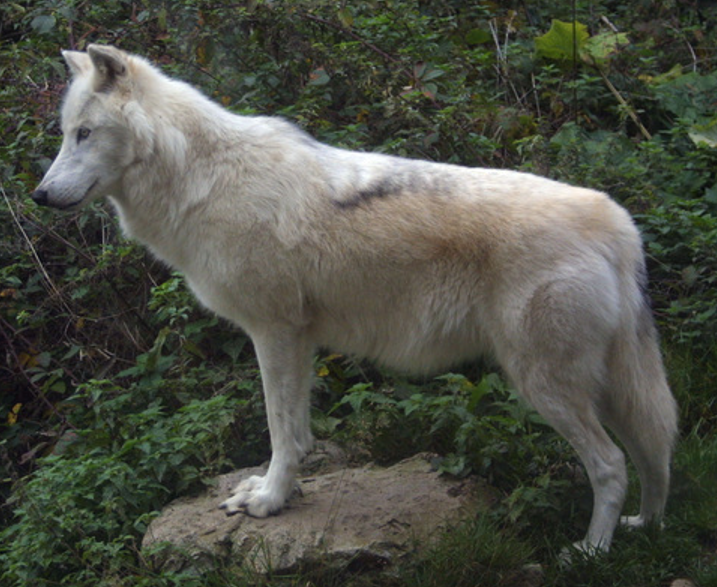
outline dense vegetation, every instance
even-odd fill
[[[271,113],[292,119],[323,141],[342,146],[471,165],[516,168],[607,191],[632,211],[644,235],[650,266],[650,286],[673,388],[680,404],[682,438],[675,460],[675,480],[664,532],[620,532],[610,555],[560,567],[559,549],[580,536],[590,509],[590,491],[569,448],[530,411],[489,365],[478,365],[430,380],[407,379],[334,354],[316,359],[315,434],[360,447],[372,458],[386,463],[423,449],[440,452],[446,473],[485,475],[505,497],[490,515],[447,536],[438,548],[391,579],[313,575],[270,579],[282,584],[518,585],[519,568],[532,561],[544,565],[544,585],[665,585],[679,576],[717,586],[717,407],[714,381],[717,376],[717,57],[717,7],[704,0],[578,0],[573,2],[365,0],[355,2],[301,1],[18,0],[0,5],[0,458],[0,583],[11,586],[242,585],[259,582],[225,560],[197,576],[157,571],[138,545],[147,523],[172,497],[200,490],[214,474],[266,459],[268,447],[257,369],[249,343],[227,325],[199,310],[181,280],[120,235],[109,208],[101,204],[69,216],[38,209],[28,198],[60,145],[57,108],[67,78],[59,49],[105,41],[141,53],[239,113]]]

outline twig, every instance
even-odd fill
[[[496,24],[496,19],[489,20],[489,26],[496,49],[497,61],[496,69],[499,76],[510,89],[518,104],[522,105],[523,101],[511,79],[508,72],[507,48],[510,31],[510,21],[506,26],[506,31],[504,41],[502,47],[498,32],[498,28]]]
[[[343,33],[347,35],[372,51],[379,55],[386,60],[395,63],[400,63],[399,59],[376,46],[349,29],[341,25],[305,12],[300,12],[299,17],[312,21],[328,27]],[[404,73],[410,76],[410,75],[404,68]]]
[[[542,118],[539,96],[535,76],[532,72],[531,75],[532,91],[535,101],[535,105],[537,113],[537,117],[538,119]]]
[[[648,130],[642,125],[634,109],[632,108],[615,87],[600,67],[594,64],[597,70],[608,88],[636,125],[645,139],[649,140],[653,139]]]
[[[692,68],[693,72],[697,72],[698,59],[694,50],[690,42],[686,39],[685,38],[685,42],[690,53],[691,54],[693,63],[692,64]]]
[[[410,70],[405,67],[400,59],[388,53],[382,49],[366,40],[356,33],[342,25],[320,17],[308,13],[298,12],[300,17],[333,29],[342,33],[357,41],[363,46],[382,57],[386,61],[400,66],[399,72],[411,81],[412,85],[416,81],[416,77]],[[440,103],[433,97],[427,96],[436,108],[441,108]]]
[[[61,293],[55,285],[49,274],[45,268],[31,240],[24,229],[3,187],[0,186],[1,191],[14,222],[18,228],[27,244],[51,294],[57,297],[70,315],[74,315],[71,309],[67,306]]]
[[[497,27],[495,23],[497,19],[491,19],[488,24],[496,49],[497,56],[497,60],[502,66],[505,60],[504,58],[502,49],[498,35]]]
[[[616,34],[619,33],[619,30],[605,15],[601,16],[601,20],[610,28],[612,32]]]
[[[139,325],[143,328],[146,333],[154,338],[156,337],[156,330],[148,324],[136,307],[130,304],[124,295],[120,292],[114,279],[108,279],[105,281],[116,295],[116,298],[123,307],[127,313],[131,314]],[[89,263],[96,265],[97,261],[94,257],[72,243],[54,231],[49,230],[30,219],[28,221],[39,231],[41,231],[45,236],[55,240],[67,248],[71,249],[79,256]],[[76,315],[65,305],[70,315]],[[137,349],[142,347],[133,340]],[[59,296],[62,293],[57,292]],[[152,285],[157,285],[157,282]],[[105,240],[103,235],[103,241]]]

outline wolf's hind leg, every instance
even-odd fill
[[[523,323],[522,340],[516,336],[514,346],[519,352],[508,352],[507,366],[512,378],[524,396],[537,410],[575,449],[587,472],[594,494],[592,517],[585,538],[574,546],[588,552],[608,550],[616,527],[627,490],[628,481],[624,454],[612,440],[603,426],[603,407],[607,399],[608,387],[605,360],[614,330],[619,322],[619,299],[616,280],[611,278],[610,267],[598,258],[588,258],[577,268],[570,266],[562,268],[562,276],[537,289],[527,305]]]
[[[574,400],[582,395],[580,390],[565,388],[558,392],[563,397],[555,398],[557,381],[546,382],[547,386],[538,391],[534,389],[526,393],[537,410],[560,434],[564,436],[576,451],[586,469],[594,494],[593,511],[587,534],[583,540],[574,546],[587,552],[609,549],[613,533],[618,522],[628,484],[624,455],[611,439],[601,424],[589,400],[583,402]]]
[[[280,510],[293,491],[295,478],[301,458],[311,449],[312,441],[309,419],[309,398],[313,374],[313,347],[299,335],[289,328],[278,328],[252,337],[261,370],[272,449],[272,456],[266,476],[254,476],[241,482],[235,489],[233,496],[222,503],[221,507],[232,513],[242,510],[253,517],[265,517]]]

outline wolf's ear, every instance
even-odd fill
[[[89,57],[86,53],[77,51],[63,50],[62,55],[66,62],[73,76],[77,76],[87,71],[91,68],[91,62]]]
[[[128,56],[125,52],[110,46],[92,44],[87,47],[89,58],[96,69],[95,86],[95,90],[99,92],[103,91],[107,91],[126,78],[128,70]]]

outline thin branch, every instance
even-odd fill
[[[601,19],[606,26],[611,29],[612,32],[616,34],[619,33],[619,30],[605,15],[601,16]]]
[[[643,126],[635,111],[624,98],[612,83],[603,71],[603,70],[595,65],[596,68],[608,88],[636,125],[645,139],[649,140],[653,139],[648,130]]]
[[[69,314],[73,314],[71,310],[65,303],[62,295],[49,275],[32,242],[27,234],[6,193],[3,187],[0,186],[1,191],[14,222],[27,244],[51,294],[57,296],[65,307]]]
[[[342,25],[308,13],[300,12],[299,17],[315,22],[343,33],[355,40],[372,51],[379,55],[384,59],[392,63],[401,63],[399,59],[390,54],[364,39],[359,35]],[[403,72],[410,76],[410,74],[404,69]]]

